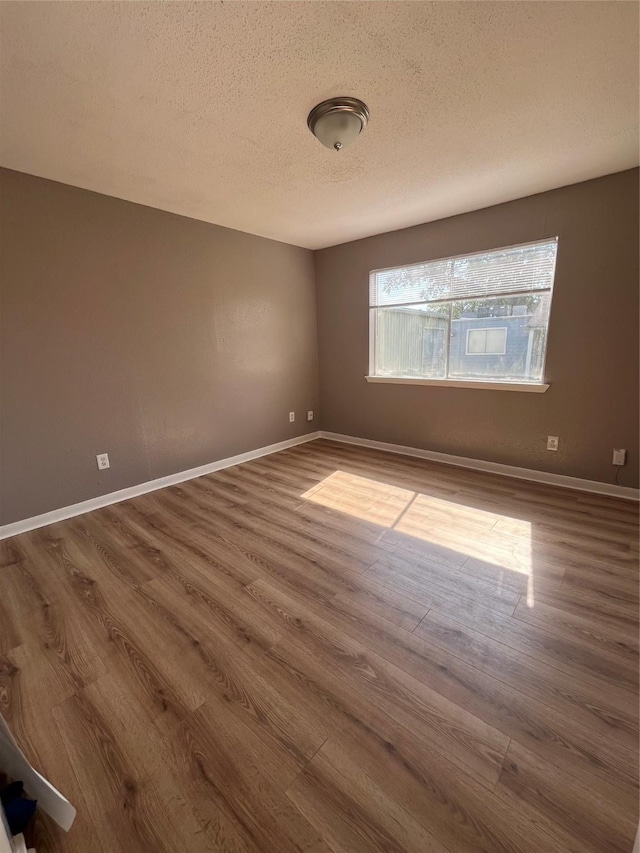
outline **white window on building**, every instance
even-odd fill
[[[373,271],[370,275],[370,378],[388,380],[451,380],[543,385],[549,319],[557,250],[557,237],[537,242],[388,269]]]
[[[497,327],[495,328],[467,328],[466,349],[466,355],[504,355],[506,351],[507,327]]]

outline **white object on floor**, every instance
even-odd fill
[[[24,837],[22,833],[21,833],[13,837],[12,842],[12,847],[13,853],[28,853],[25,842]]]
[[[0,821],[0,853],[35,853],[35,848],[31,848],[27,850],[23,834],[21,833],[16,836],[10,836],[1,806],[0,813],[2,819]]]
[[[0,714],[0,767],[10,778],[22,781],[26,792],[28,796],[38,801],[38,808],[44,811],[59,825],[66,831],[70,828],[76,816],[76,809],[51,783],[33,768],[16,742],[2,716]],[[4,853],[4,849],[0,846],[0,852]]]
[[[2,807],[0,807],[0,853],[12,853],[12,844]]]

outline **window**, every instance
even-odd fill
[[[416,381],[434,380],[527,385],[543,385],[547,335],[557,248],[557,238],[485,252],[372,272],[370,278],[370,379]]]
[[[466,348],[466,355],[506,355],[506,347],[507,327],[499,327],[495,328],[467,329]]]

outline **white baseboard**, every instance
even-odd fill
[[[156,490],[160,489],[227,468],[319,438],[321,433],[316,431],[241,454],[140,484],[121,490],[96,497],[82,502],[9,524],[0,527],[0,540],[73,517]]]
[[[438,462],[445,464],[536,482],[636,501],[640,500],[640,490],[632,488],[518,467],[378,441],[324,431],[316,431],[228,458],[147,482],[9,524],[0,527],[0,540],[51,524],[144,494],[227,468],[320,438]]]
[[[530,469],[421,449],[324,431],[320,431],[320,437],[342,443],[351,444],[403,455],[421,458],[441,463],[504,476],[568,488],[574,490],[611,496],[636,501],[640,500],[640,490],[622,486]]]

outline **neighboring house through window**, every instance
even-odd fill
[[[370,373],[371,378],[441,380],[543,384],[548,327],[557,248],[557,237],[533,243],[371,272],[370,279]]]

